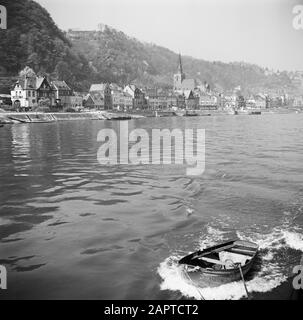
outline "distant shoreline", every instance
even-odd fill
[[[153,117],[182,117],[186,111],[182,110],[180,111],[164,110],[160,111],[146,110],[140,110],[138,111],[130,110],[130,112],[113,111],[109,111],[99,110],[101,111],[81,112],[50,112],[46,113],[40,112],[0,112],[0,124],[27,123],[35,123],[63,121],[82,120],[126,120]],[[197,116],[232,116],[227,110],[190,110],[195,112]],[[268,109],[262,110],[262,114],[278,114],[299,113],[303,113],[302,109],[298,110],[296,109],[281,108],[277,109]],[[242,114],[236,116],[241,116]]]

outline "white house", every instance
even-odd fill
[[[15,83],[14,87],[11,91],[11,98],[13,106],[29,109],[36,105],[37,103],[36,81],[36,77],[24,77],[26,78],[20,79]]]
[[[11,98],[13,106],[27,110],[37,105],[40,100],[49,99],[51,105],[53,105],[55,97],[54,95],[54,91],[51,85],[45,77],[29,76],[24,76],[19,79],[15,84],[11,92]]]

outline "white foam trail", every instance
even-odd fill
[[[223,241],[224,237],[224,236],[226,232],[223,231],[211,226],[208,226],[207,229],[207,234],[200,238],[199,243],[199,249],[201,249],[201,250],[206,247],[213,245],[222,241]]]
[[[187,282],[185,278],[181,275],[180,268],[177,263],[179,257],[174,256],[166,259],[165,261],[161,263],[158,269],[158,273],[163,280],[160,286],[161,290],[179,291],[183,295],[187,297],[197,299],[197,300],[201,299],[200,292],[204,298],[208,300],[237,300],[247,296],[242,282],[240,281],[222,285],[217,287],[210,288],[210,287],[205,288],[197,287]],[[246,282],[247,286],[249,292],[264,292],[269,291],[281,284],[286,279],[281,273],[271,273],[270,275],[266,275],[266,269],[264,272],[260,272],[254,279]]]
[[[197,288],[187,283],[182,276],[176,262],[177,261],[173,262],[173,257],[169,257],[165,261],[161,263],[158,269],[158,273],[163,280],[160,286],[161,290],[165,290],[178,291],[184,295],[191,298],[200,299],[199,293],[197,292]]]
[[[289,247],[294,249],[297,250],[303,251],[303,238],[302,234],[300,234],[293,232],[287,231],[283,231],[284,237],[286,242]]]
[[[238,239],[250,241],[258,244],[261,251],[261,258],[263,262],[261,268],[252,280],[246,282],[247,286],[249,292],[268,292],[278,286],[283,282],[287,280],[285,273],[283,262],[279,264],[275,259],[278,250],[287,247],[297,250],[303,251],[303,237],[299,230],[294,229],[290,231],[288,226],[274,228],[271,233],[267,234],[237,232]],[[181,275],[179,266],[177,262],[182,257],[172,256],[161,263],[158,269],[158,273],[163,281],[160,286],[162,290],[166,290],[179,291],[183,295],[190,298],[200,299],[199,290],[205,299],[216,299],[220,300],[231,299],[240,299],[246,295],[243,285],[241,281],[231,283],[212,288],[197,288],[191,284]],[[212,226],[207,226],[207,234],[204,233],[199,242],[199,246],[201,249],[215,244],[225,239],[226,232],[218,229]]]
[[[242,240],[246,240],[254,242],[258,244],[260,249],[279,249],[283,247],[288,246],[288,247],[296,250],[303,251],[303,235],[297,232],[285,230],[281,228],[275,228],[272,233],[268,234],[259,234],[252,236],[246,235],[241,232],[237,232],[237,236]]]

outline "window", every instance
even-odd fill
[[[31,91],[29,89],[28,94],[28,96],[31,97]]]

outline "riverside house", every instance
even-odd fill
[[[193,109],[197,109],[199,102],[199,97],[195,96],[193,91],[191,90],[185,90],[184,93],[186,109],[190,109],[189,110]]]
[[[45,77],[40,77],[32,76],[30,77],[26,76],[19,79],[15,84],[11,92],[11,98],[13,106],[17,108],[21,109],[25,111],[31,110],[35,105],[36,107],[41,99],[49,99],[51,106],[54,99],[53,91],[51,85]]]
[[[94,106],[94,108],[99,109],[108,110],[112,110],[113,106],[113,103],[111,89],[109,84],[107,83],[103,83],[99,84],[92,84],[90,88],[90,96],[89,101],[89,105]],[[87,106],[87,101],[86,104]]]
[[[261,109],[265,109],[267,106],[266,100],[267,102],[267,100],[265,95],[263,94],[257,94],[255,97],[255,107]]]
[[[67,85],[65,81],[57,81],[57,80],[51,82],[52,89],[54,93],[54,96],[56,105],[63,107],[71,106],[72,104],[72,100],[73,92],[69,86]]]
[[[148,106],[147,105],[144,92],[134,85],[128,85],[124,88],[124,92],[128,93],[132,98],[133,102],[133,108],[136,109],[144,109]]]
[[[104,110],[104,97],[102,93],[98,92],[92,92],[88,94],[84,100],[85,100],[85,107],[96,110]]]
[[[3,105],[11,105],[11,95],[7,94],[1,94],[0,92],[0,108]]]
[[[168,96],[167,97],[167,106],[168,108],[181,109],[185,109],[186,105],[185,100],[185,96],[183,94],[179,94],[175,93],[177,94],[171,94]]]
[[[295,96],[293,100],[293,104],[292,102],[293,107],[303,107],[303,96]]]
[[[154,94],[150,93],[146,98],[147,103],[150,109],[154,110],[165,109],[167,108],[167,104],[168,98],[166,95],[162,94]]]
[[[204,92],[200,92],[199,95],[199,109],[201,109],[214,110],[218,108],[218,99],[216,96],[209,93]]]
[[[36,89],[37,103],[41,100],[49,99],[50,105],[53,105],[54,103],[54,93],[51,84],[46,78],[47,77],[37,77],[36,84],[37,85]]]
[[[119,110],[127,110],[132,109],[133,105],[133,100],[131,95],[126,92],[123,91],[122,88],[113,88],[111,92],[112,96],[113,106],[114,109]]]
[[[124,107],[124,109],[129,110],[133,108],[133,100],[131,95],[126,92],[122,92],[122,94],[120,98],[120,106]]]

